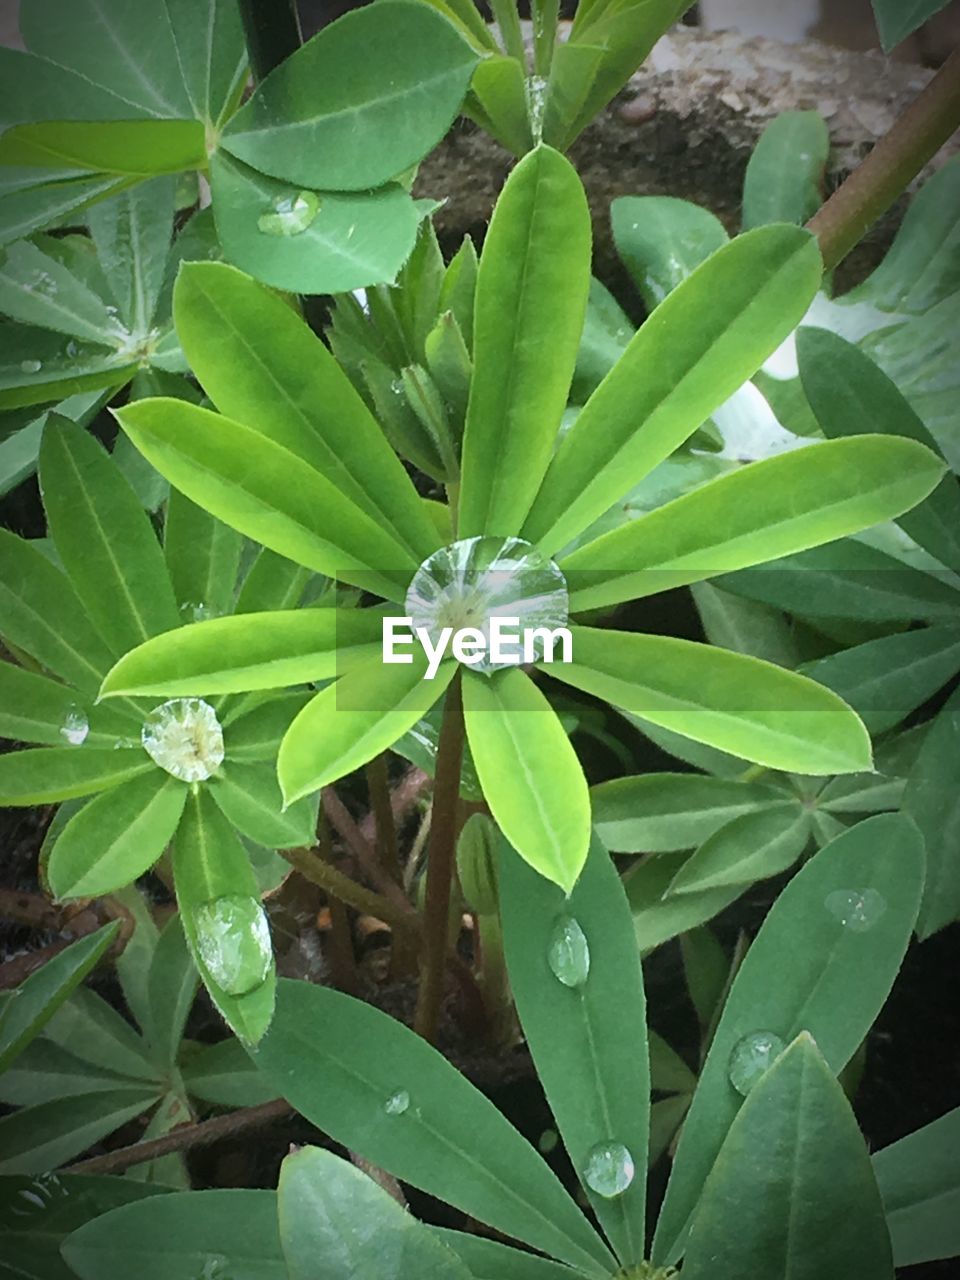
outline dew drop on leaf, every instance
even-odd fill
[[[400,1089],[391,1094],[384,1104],[384,1111],[391,1116],[399,1116],[405,1114],[409,1108],[411,1099],[408,1091]]]
[[[269,209],[259,216],[257,226],[262,233],[280,237],[291,237],[302,233],[312,224],[320,210],[320,199],[314,192],[305,190],[276,197]]]
[[[62,738],[71,746],[79,746],[83,744],[89,734],[89,724],[87,716],[80,707],[74,704],[68,710],[59,731]]]
[[[200,698],[181,698],[167,701],[153,710],[144,722],[141,733],[141,744],[157,765],[175,777],[186,782],[205,781],[218,769],[224,758],[223,732],[213,707]]]
[[[80,349],[78,342],[72,339],[66,344],[66,354],[68,358],[73,359],[79,355]]]
[[[24,359],[20,364],[21,371],[25,374],[35,374],[40,372],[42,368],[42,361],[35,359]]]
[[[229,995],[240,996],[252,991],[262,983],[270,971],[272,955],[269,927],[264,910],[256,898],[244,895],[226,895],[200,905],[193,914],[200,959],[216,985]]]
[[[836,918],[840,924],[854,932],[866,932],[885,914],[887,906],[886,900],[879,892],[871,888],[857,890],[836,890],[828,895],[825,902],[828,912]]]
[[[588,941],[578,921],[571,916],[563,916],[556,921],[549,940],[547,959],[549,967],[556,978],[564,985],[571,988],[582,988],[588,980],[591,959]]]
[[[199,622],[209,620],[218,616],[217,611],[202,601],[198,602],[186,601],[179,606],[180,613],[186,622]]]
[[[623,1144],[615,1141],[606,1141],[598,1144],[589,1151],[582,1178],[589,1189],[606,1199],[613,1199],[625,1193],[633,1181],[635,1173],[635,1165],[632,1155]]]
[[[785,1047],[783,1040],[773,1032],[765,1031],[756,1031],[744,1036],[734,1045],[730,1058],[728,1073],[731,1084],[745,1098],[754,1086],[783,1051]]]

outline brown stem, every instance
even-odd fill
[[[922,92],[859,166],[849,176],[806,226],[818,237],[826,270],[834,268],[863,237],[872,224],[889,208],[960,125],[960,52],[954,51]]]
[[[420,798],[432,781],[428,774],[416,767],[411,767],[392,790],[390,796],[392,812],[395,824],[402,821]],[[368,842],[374,841],[376,833],[376,816],[371,812],[364,816],[359,825],[360,832]]]
[[[332,974],[339,989],[355,996],[359,991],[359,982],[349,913],[342,899],[329,892],[327,896],[331,922],[329,946]],[[319,850],[324,865],[332,869],[333,853],[329,825],[322,814],[319,825]]]
[[[90,1174],[114,1174],[143,1163],[174,1153],[184,1151],[234,1137],[292,1113],[293,1109],[283,1098],[271,1101],[193,1124],[181,1126],[158,1138],[130,1145],[71,1165],[63,1172]]]
[[[435,1040],[443,994],[448,944],[450,899],[454,873],[459,819],[459,800],[461,769],[464,745],[464,725],[460,674],[458,670],[447,692],[439,740],[433,802],[433,816],[428,852],[426,891],[423,915],[424,945],[421,960],[421,984],[413,1028],[428,1041]]]
[[[366,838],[332,786],[327,786],[321,792],[324,812],[331,825],[357,859],[367,876],[380,894],[388,898],[401,908],[407,905],[402,889],[382,868],[372,845]]]
[[[402,873],[399,858],[396,827],[391,800],[386,753],[381,753],[366,766],[366,774],[372,811],[375,820],[376,846],[381,867],[390,878],[399,885],[402,881]]]
[[[415,931],[419,928],[419,920],[412,906],[404,898],[402,906],[358,883],[324,861],[314,850],[300,847],[278,850],[279,854],[300,872],[304,877],[362,914],[371,915],[398,930]]]

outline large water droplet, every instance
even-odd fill
[[[583,1173],[584,1182],[595,1193],[607,1199],[612,1199],[624,1194],[634,1180],[635,1166],[632,1155],[624,1145],[615,1141],[605,1141],[594,1146],[589,1153]]]
[[[404,1114],[408,1111],[411,1099],[408,1091],[401,1089],[390,1095],[384,1105],[384,1111],[391,1116],[399,1116]]]
[[[875,889],[868,888],[859,890],[837,890],[830,893],[825,900],[826,909],[845,927],[854,932],[866,932],[886,913],[887,903],[883,896]]]
[[[570,604],[565,580],[557,565],[531,544],[519,538],[475,537],[452,543],[431,555],[417,570],[406,595],[405,610],[415,628],[424,628],[435,645],[443,628],[476,628],[488,649],[493,618],[519,619],[519,626],[510,625],[509,634],[533,628],[557,629],[567,624]],[[482,659],[469,665],[484,673],[515,664],[523,658],[519,645],[509,654],[518,660],[493,662],[487,652]],[[534,659],[543,657],[543,637],[534,646]]]
[[[42,368],[42,361],[35,359],[23,359],[20,364],[21,371],[25,374],[32,375],[40,372]]]
[[[734,1046],[729,1060],[728,1074],[731,1084],[744,1098],[783,1051],[785,1047],[783,1040],[773,1032],[765,1031],[756,1031],[744,1036]]]
[[[218,769],[224,758],[223,732],[213,707],[200,698],[181,698],[167,701],[153,710],[144,723],[141,733],[142,744],[155,763],[173,776],[187,782],[205,781]]]
[[[270,208],[258,218],[258,229],[265,234],[282,237],[290,237],[300,234],[308,228],[318,215],[320,208],[320,199],[314,192],[303,190],[276,197]]]
[[[60,727],[60,735],[70,746],[78,746],[83,744],[89,734],[89,721],[83,710],[74,703],[68,710],[63,722]]]
[[[194,921],[200,958],[215,983],[227,994],[239,996],[250,992],[263,982],[271,968],[272,952],[269,927],[263,907],[256,898],[243,895],[227,895],[203,904],[195,911]]]
[[[590,962],[589,944],[583,931],[577,920],[569,916],[562,916],[554,925],[549,941],[547,958],[549,966],[555,977],[567,987],[576,988],[584,986],[589,976]]]

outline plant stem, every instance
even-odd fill
[[[292,1113],[293,1109],[284,1099],[277,1099],[190,1125],[181,1126],[158,1138],[134,1144],[77,1163],[64,1170],[68,1173],[100,1174],[119,1173],[124,1170],[167,1155],[211,1144],[221,1139],[234,1137]]]
[[[295,0],[238,0],[239,7],[254,77],[258,83],[302,44],[302,35]]]
[[[449,908],[454,873],[459,819],[459,800],[461,769],[464,746],[464,725],[461,689],[461,675],[458,671],[449,687],[446,697],[438,747],[423,919],[424,945],[421,960],[421,984],[413,1028],[428,1041],[435,1040],[443,994],[449,936]]]
[[[371,807],[375,817],[376,829],[376,845],[381,867],[397,884],[401,883],[402,873],[399,858],[396,828],[390,793],[386,753],[381,753],[367,765],[366,771]]]
[[[806,226],[818,237],[826,270],[832,270],[863,237],[876,220],[892,205],[960,124],[960,52],[954,51],[922,92],[859,166],[848,177]]]
[[[330,918],[330,958],[332,974],[339,989],[353,995],[357,995],[360,987],[351,924],[347,907],[341,898],[328,891],[327,896]],[[334,858],[329,825],[322,814],[319,825],[319,852],[324,865],[332,869]]]
[[[382,868],[374,849],[350,814],[332,786],[324,787],[321,794],[324,813],[331,825],[357,859],[370,881],[382,895],[390,900],[400,909],[405,909],[409,905],[401,888]]]
[[[419,921],[415,911],[408,903],[403,909],[384,896],[366,888],[327,863],[313,850],[303,847],[278,850],[279,854],[307,879],[338,899],[363,914],[372,916],[400,931],[415,932],[419,931]]]

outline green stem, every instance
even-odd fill
[[[443,994],[449,936],[450,899],[456,860],[456,844],[459,822],[459,799],[461,768],[464,746],[464,727],[460,672],[458,671],[447,691],[438,747],[423,919],[424,943],[421,958],[421,983],[413,1028],[428,1041],[435,1040]]]
[[[860,165],[849,176],[806,226],[818,237],[826,270],[831,270],[856,246],[876,220],[889,208],[960,125],[960,52],[954,51],[923,91]]]
[[[386,754],[382,752],[367,765],[366,772],[370,801],[375,820],[377,853],[384,871],[399,885],[402,881],[402,871],[399,858],[396,827],[391,799]]]
[[[385,897],[361,885],[327,863],[313,850],[303,847],[278,850],[279,854],[308,880],[362,914],[369,915],[381,920],[395,929],[408,932],[417,932],[419,922],[412,907],[405,910]]]
[[[259,82],[302,45],[302,35],[295,0],[238,0],[239,8],[255,80]]]

